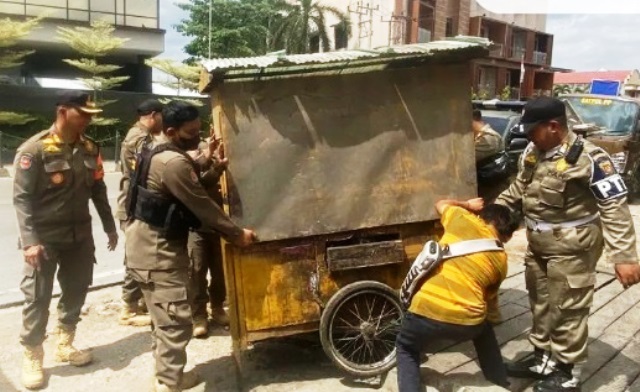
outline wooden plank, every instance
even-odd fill
[[[338,246],[327,248],[326,252],[326,256],[330,271],[338,271],[363,268],[391,264],[399,264],[405,261],[406,258],[402,241],[397,240],[395,241],[386,241],[346,246]]]
[[[640,374],[640,332],[637,331],[633,337],[625,345],[622,350],[616,353],[614,358],[609,361],[582,385],[582,392],[610,392],[630,390],[633,383]],[[637,306],[631,311],[640,312]],[[640,385],[638,385],[635,390],[640,392]]]

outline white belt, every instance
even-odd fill
[[[541,221],[537,221],[527,217],[525,217],[525,224],[528,229],[535,231],[551,231],[557,229],[563,229],[576,227],[584,225],[593,221],[599,218],[599,214],[595,214],[575,220],[558,223],[553,223]]]
[[[478,239],[474,240],[467,240],[447,245],[444,250],[443,259],[447,259],[481,252],[494,251],[504,251],[504,247],[500,241],[496,239]]]

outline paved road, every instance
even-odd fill
[[[22,256],[17,247],[17,223],[15,213],[12,204],[12,178],[0,178],[0,229],[0,261],[2,268],[0,275],[0,307],[18,301],[22,301],[23,297],[19,289],[22,265]],[[95,210],[91,204],[91,210],[93,218],[93,229],[96,245],[96,255],[97,263],[94,274],[94,285],[101,285],[115,282],[122,279],[122,267],[124,251],[123,246],[124,239],[121,232],[117,249],[113,252],[107,251],[107,237],[103,231],[99,218]],[[115,211],[120,173],[107,172],[105,176],[111,207]],[[109,163],[107,169],[114,164]]]

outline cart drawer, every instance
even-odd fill
[[[344,246],[339,246],[327,248],[326,255],[328,266],[330,271],[338,271],[372,267],[377,266],[404,263],[405,257],[404,247],[401,240],[396,240],[392,241],[386,241],[363,244]]]

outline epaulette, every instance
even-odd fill
[[[100,145],[93,139],[89,136],[83,135],[83,142],[85,147],[88,152],[94,152],[97,154],[100,149]]]
[[[25,141],[24,143],[33,143],[43,139],[45,136],[50,135],[48,134],[52,131],[49,129],[45,130],[44,130],[37,133]]]

